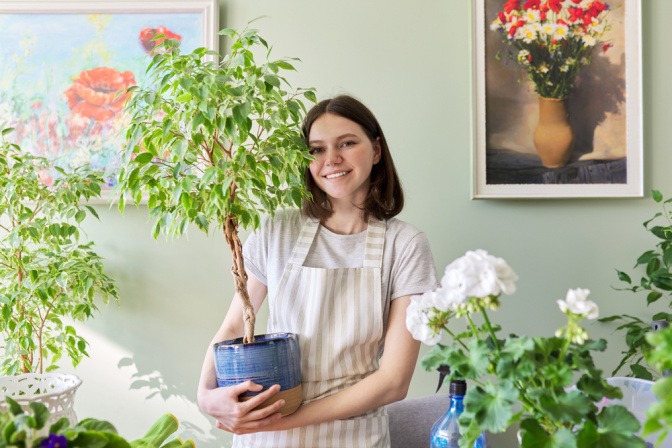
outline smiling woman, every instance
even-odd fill
[[[361,102],[349,96],[339,96],[319,103],[308,112],[301,130],[314,158],[304,172],[313,197],[302,202],[303,210],[283,210],[263,223],[260,230],[250,235],[244,246],[250,300],[258,310],[268,294],[269,306],[268,333],[286,332],[299,335],[303,404],[292,415],[280,416],[281,400],[268,406],[262,403],[279,392],[276,386],[266,387],[251,381],[213,390],[208,357],[204,364],[198,401],[204,411],[217,419],[220,428],[235,433],[234,447],[303,446],[389,448],[388,416],[385,405],[405,398],[418,356],[419,345],[404,326],[404,315],[411,295],[431,289],[435,283],[434,263],[425,234],[395,218],[403,206],[403,194],[385,138],[375,117]],[[240,331],[241,299],[237,294],[213,341],[234,338]],[[249,392],[261,392],[245,402],[240,397]]]

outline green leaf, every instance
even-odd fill
[[[149,448],[160,447],[164,441],[178,429],[178,421],[172,414],[166,413],[157,420],[143,437],[131,442],[131,447],[136,448]]]
[[[309,90],[309,91],[304,92],[304,97],[310,101],[314,103],[317,103],[317,99],[314,91]]]
[[[29,405],[35,419],[36,424],[35,429],[42,429],[46,424],[49,418],[50,414],[48,409],[43,403],[37,402],[31,402]]]
[[[153,157],[153,155],[149,153],[145,152],[141,153],[136,156],[134,162],[138,164],[139,165],[143,165],[148,163],[152,161]]]
[[[5,399],[11,413],[16,416],[24,413],[23,408],[13,399],[9,396],[6,396]]]
[[[652,197],[654,201],[658,203],[662,201],[663,199],[663,195],[657,190],[652,190]]]
[[[629,284],[633,283],[632,282],[630,276],[624,272],[620,271],[617,271],[618,276],[619,280],[620,280]]]
[[[555,397],[550,394],[541,396],[539,402],[545,412],[553,419],[563,423],[577,423],[581,422],[583,417],[591,411],[592,403],[587,396],[583,395],[580,391],[575,390]]]
[[[487,430],[493,432],[501,432],[507,428],[509,420],[513,414],[512,408],[517,402],[519,394],[517,389],[509,382],[505,380],[496,385],[491,383],[487,383],[484,388],[477,386],[475,388],[469,389],[465,398],[465,408],[476,420],[480,424]]]
[[[624,407],[619,405],[612,405],[604,408],[598,415],[598,425],[602,431],[606,431],[630,436],[638,431],[639,431],[641,425],[637,419]]]

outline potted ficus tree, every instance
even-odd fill
[[[127,131],[128,143],[119,177],[119,210],[123,212],[128,198],[137,204],[146,199],[149,213],[156,219],[153,234],[182,235],[190,223],[207,233],[214,227],[221,229],[232,254],[232,271],[236,291],[243,300],[245,331],[243,339],[222,344],[215,353],[219,386],[246,380],[247,372],[223,371],[224,367],[234,365],[219,358],[229,356],[253,356],[258,360],[264,357],[259,351],[270,340],[275,341],[270,346],[279,346],[278,338],[290,345],[282,349],[293,372],[300,368],[295,334],[254,336],[255,311],[249,300],[239,228],[255,229],[260,226],[262,213],[272,215],[281,206],[298,206],[308,194],[304,186],[303,176],[310,157],[299,128],[306,109],[302,99],[316,102],[313,89],[292,89],[282,73],[294,70],[291,59],[269,60],[270,47],[257,31],[248,27],[243,30],[223,29],[219,34],[231,40],[229,52],[223,57],[202,47],[187,54],[179,52],[179,42],[162,37],[149,66],[145,85],[128,88],[131,95],[126,108],[131,118]],[[281,378],[291,378],[290,384],[281,383],[282,390],[300,385],[300,375],[290,374]],[[262,50],[266,56],[263,63],[255,62],[255,50]],[[271,378],[269,383],[259,382],[269,386],[278,382],[278,378]]]
[[[83,242],[80,226],[88,214],[98,217],[95,210],[84,202],[101,194],[102,177],[83,167],[69,172],[53,167],[47,159],[33,155],[6,140],[12,129],[3,129],[0,141],[0,255],[0,371],[0,395],[14,391],[24,401],[48,392],[72,395],[81,382],[76,376],[50,373],[58,368],[57,364],[64,355],[75,367],[87,353],[87,341],[78,334],[71,321],[84,321],[96,312],[98,299],[107,304],[110,298],[117,298],[117,290],[112,279],[105,274],[102,260],[94,250],[92,242]]]

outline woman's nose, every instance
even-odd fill
[[[327,148],[326,153],[325,164],[330,166],[341,162],[341,157],[337,150],[334,148]]]

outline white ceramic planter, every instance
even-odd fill
[[[74,410],[74,400],[76,391],[82,383],[81,378],[70,374],[49,373],[45,374],[25,374],[0,377],[0,409],[5,410],[6,406],[5,397],[9,396],[26,410],[31,402],[39,402],[45,405],[51,414],[46,427],[47,428],[62,417],[67,417],[73,426],[78,420]]]

